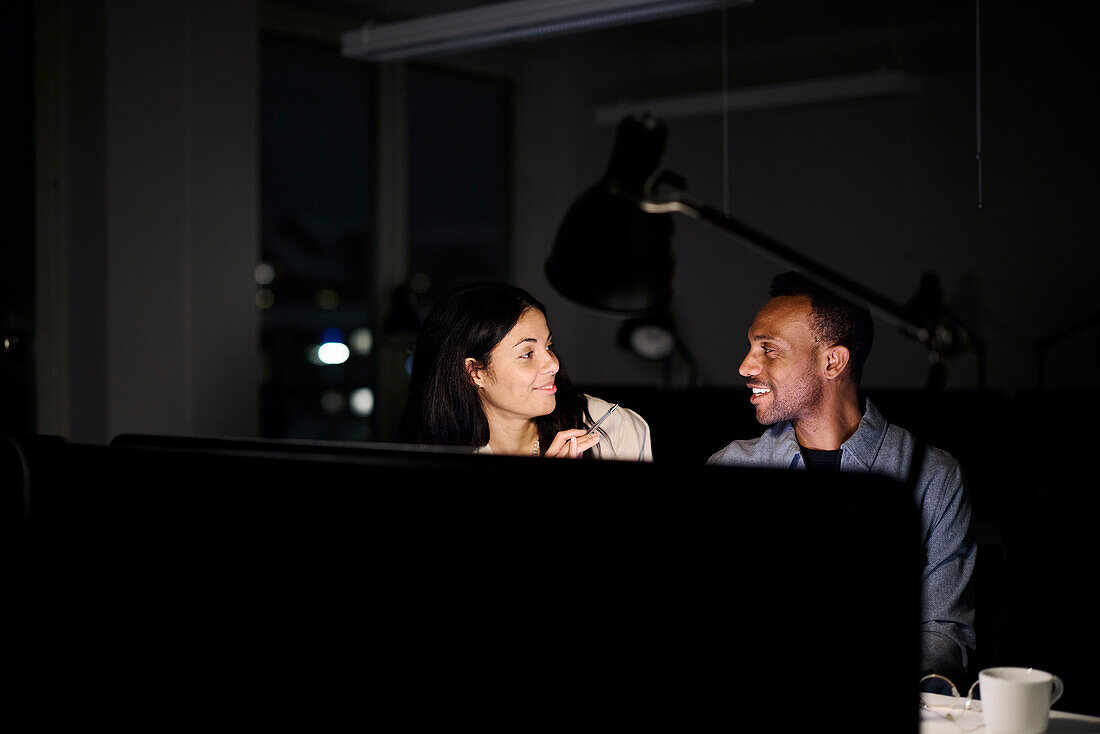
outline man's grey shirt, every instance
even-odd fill
[[[965,668],[975,642],[973,597],[970,584],[976,558],[976,548],[971,531],[971,511],[964,475],[958,463],[948,452],[925,445],[913,496],[920,513],[924,554],[921,602],[921,670],[927,672],[948,672]],[[919,443],[908,431],[888,423],[870,400],[865,400],[865,409],[857,430],[841,447],[840,471],[881,474],[902,482],[907,481]],[[788,421],[772,425],[759,438],[735,441],[710,457],[707,463],[748,467],[806,469],[792,423]]]

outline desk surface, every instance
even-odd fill
[[[981,712],[963,712],[952,721],[945,718],[942,713],[921,708],[920,734],[960,734],[966,732],[985,733]],[[1051,710],[1047,734],[1100,734],[1100,718],[1084,715]],[[949,706],[954,699],[950,696],[937,694],[925,693],[922,698],[936,705]]]

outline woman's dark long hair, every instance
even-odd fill
[[[402,442],[430,445],[484,446],[489,440],[489,427],[478,392],[470,377],[465,364],[467,357],[488,366],[491,352],[515,325],[526,311],[534,308],[546,316],[546,308],[522,288],[498,283],[473,283],[447,293],[430,311],[418,335],[413,353],[409,390],[399,428],[399,437]],[[545,450],[559,431],[591,424],[586,401],[569,380],[559,360],[559,370],[556,376],[556,408],[550,415],[535,417],[541,447]]]

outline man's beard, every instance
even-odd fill
[[[766,406],[757,406],[756,411],[756,418],[761,425],[771,425],[785,421],[794,420],[805,415],[821,402],[823,394],[823,379],[810,369],[794,382],[787,382],[780,392],[774,385],[766,385],[771,391],[769,400]]]

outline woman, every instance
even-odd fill
[[[559,366],[543,306],[523,289],[503,284],[479,283],[458,288],[441,299],[426,317],[414,349],[409,392],[400,428],[401,441],[420,444],[472,446],[480,453],[652,461],[648,424],[633,411],[620,407],[590,434],[588,428],[612,406],[607,402],[578,393]]]

